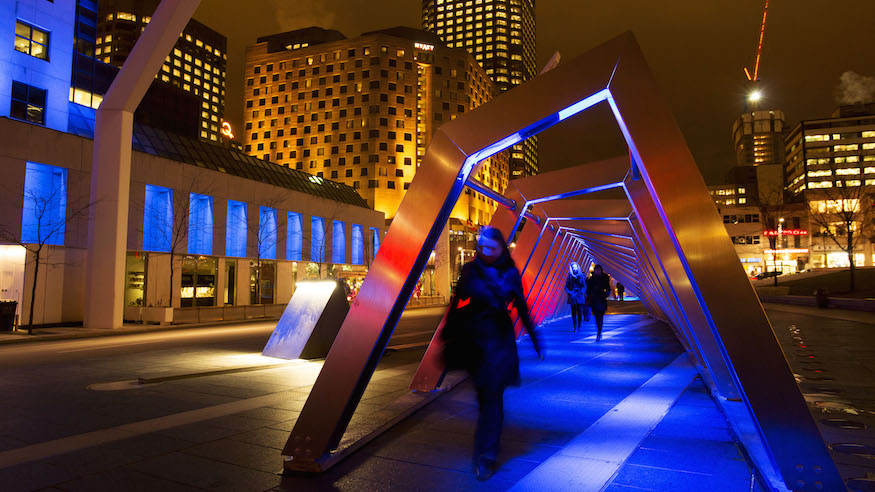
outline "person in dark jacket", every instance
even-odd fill
[[[595,265],[593,272],[587,282],[586,294],[587,302],[591,309],[596,321],[597,327],[597,341],[600,341],[602,332],[604,315],[607,309],[607,298],[611,291],[610,280],[607,274],[606,275],[600,265]]]
[[[540,348],[524,297],[520,274],[509,255],[507,244],[500,231],[490,227],[483,227],[479,235],[476,258],[463,266],[452,305],[453,321],[448,321],[447,328],[451,327],[455,335],[445,334],[447,346],[463,344],[467,345],[460,365],[469,372],[476,388],[479,406],[479,414],[475,438],[474,467],[478,480],[488,479],[494,472],[503,420],[503,394],[507,386],[520,384],[519,363],[513,325],[509,309],[511,302],[516,308],[521,322],[530,335],[540,359],[543,353]]]
[[[624,300],[625,287],[621,283],[617,282],[616,284],[617,300],[622,301]]]
[[[588,316],[585,299],[586,293],[586,280],[577,262],[572,262],[569,268],[569,274],[566,280],[565,289],[567,296],[567,301],[571,308],[572,319],[573,323],[573,332],[579,331],[581,324],[581,318],[588,320]]]

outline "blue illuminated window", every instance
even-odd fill
[[[334,220],[332,224],[333,228],[332,241],[332,263],[337,264],[341,264],[346,263],[345,252],[345,246],[346,242],[345,235],[345,223],[342,221]]]
[[[205,255],[211,255],[213,244],[213,197],[206,195],[191,193],[189,201],[188,247],[188,254]]]
[[[293,261],[301,261],[303,258],[303,237],[302,218],[301,214],[293,212],[288,212],[287,217],[287,244],[286,259]]]
[[[378,228],[372,227],[370,229],[371,233],[372,247],[372,255],[371,259],[375,258],[377,254],[380,247],[380,232]]]
[[[241,257],[245,257],[247,245],[247,204],[243,202],[228,200],[227,210],[226,233],[226,256]]]
[[[38,163],[27,162],[25,170],[24,195],[22,215],[22,222],[21,239],[23,243],[60,245],[64,244],[66,217],[67,169]]]
[[[363,265],[363,248],[364,244],[363,231],[363,226],[359,224],[352,224],[352,234],[351,263],[354,265]]]
[[[311,218],[311,246],[310,259],[312,262],[321,263],[325,261],[324,253],[325,249],[325,232],[324,221],[323,217],[313,216]]]
[[[259,258],[268,259],[276,259],[277,233],[277,212],[275,208],[260,206],[259,211],[259,230],[258,234]]]
[[[143,251],[171,252],[171,241],[173,233],[173,189],[147,184],[145,188]]]

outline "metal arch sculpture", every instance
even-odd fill
[[[523,269],[523,279],[535,317],[541,321],[561,310],[562,293],[558,285],[568,261],[602,262],[639,295],[652,314],[669,322],[714,393],[725,399],[741,399],[743,411],[728,414],[758,468],[776,489],[782,480],[791,490],[844,490],[844,486],[800,393],[755,292],[746,277],[678,127],[662,99],[633,35],[626,33],[442,126],[436,134],[383,242],[379,252],[340,331],[284,449],[287,468],[318,471],[339,442],[456,201],[479,161],[531,136],[597,104],[607,105],[630,150],[628,158],[586,165],[587,174],[568,170],[517,180],[501,201],[510,209],[497,211],[492,222],[511,238],[519,231],[513,258]],[[611,189],[624,192],[628,216],[604,216],[592,203],[556,204],[571,197],[583,197]],[[411,386],[416,389],[433,389],[441,371],[436,335]],[[520,231],[522,217],[530,208],[539,220],[529,220]],[[551,216],[551,209],[562,209],[561,216]],[[725,302],[726,293],[732,293],[732,303]]]

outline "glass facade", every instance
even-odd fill
[[[63,245],[64,241],[66,221],[67,177],[67,169],[38,163],[26,162],[22,217],[21,239],[23,243]]]
[[[228,200],[227,208],[226,239],[226,256],[242,257],[246,257],[247,241],[247,204],[243,202]]]
[[[199,307],[216,305],[217,258],[187,256],[183,258],[182,267],[180,299],[180,307]]]
[[[188,253],[199,255],[211,255],[213,243],[213,199],[211,196],[191,193],[189,201],[188,244]]]
[[[173,232],[173,189],[147,184],[145,188],[143,237],[143,251],[170,252]]]

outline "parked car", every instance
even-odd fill
[[[767,278],[779,276],[782,274],[782,271],[770,271],[766,272],[763,272],[759,274],[754,277],[755,279],[760,280]]]

